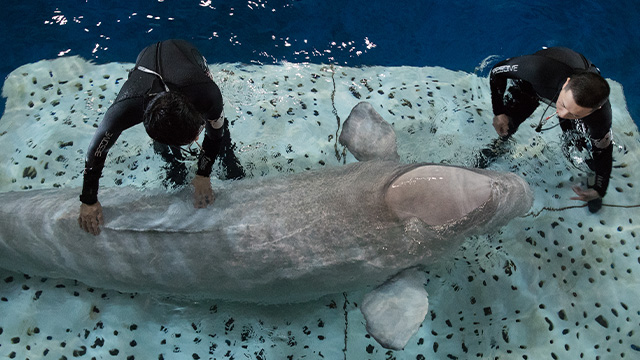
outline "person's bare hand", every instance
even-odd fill
[[[89,205],[82,203],[80,207],[78,222],[79,226],[85,231],[91,234],[96,235],[100,234],[100,228],[103,224],[103,214],[102,207],[99,201],[94,204]]]
[[[508,135],[509,129],[509,118],[508,116],[504,114],[499,114],[501,115],[496,115],[493,120],[493,125],[498,135],[503,136],[504,136]]]
[[[596,199],[600,197],[600,196],[596,190],[592,189],[584,189],[577,185],[572,187],[573,191],[578,195],[570,198],[572,200],[579,200],[587,202]]]
[[[196,175],[192,182],[194,189],[194,208],[205,208],[209,205],[213,203],[215,199],[215,195],[212,189],[211,184],[210,178],[198,175]]]

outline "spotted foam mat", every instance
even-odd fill
[[[69,279],[47,279],[0,270],[0,358],[43,359],[419,359],[632,359],[640,357],[640,308],[638,219],[640,198],[638,192],[640,135],[627,111],[621,86],[611,81],[614,119],[614,170],[603,210],[593,215],[572,199],[571,185],[587,180],[580,153],[564,152],[558,127],[540,134],[532,131],[544,109],[539,108],[489,168],[517,173],[528,181],[536,195],[532,212],[492,234],[469,238],[455,256],[430,267],[428,272],[429,314],[418,332],[403,351],[386,351],[367,335],[359,307],[360,293],[331,294],[310,303],[272,306],[205,300],[195,302],[93,288]],[[487,78],[435,67],[375,67],[357,68],[287,63],[276,66],[221,64],[209,66],[225,97],[225,110],[238,156],[249,176],[272,176],[344,164],[355,160],[337,141],[341,126],[355,103],[368,100],[397,131],[399,151],[403,162],[427,161],[470,166],[476,165],[479,152],[495,139]],[[8,105],[0,123],[0,191],[80,186],[84,154],[97,125],[114,99],[132,64],[95,65],[74,56],[29,64],[13,71],[3,86]],[[110,152],[101,186],[135,185],[143,189],[163,186],[163,164],[140,125],[125,132]]]

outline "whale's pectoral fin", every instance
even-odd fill
[[[359,102],[352,110],[349,116],[345,121],[338,141],[343,145],[360,161],[375,160],[391,160],[396,161],[400,158],[397,152],[396,135],[392,126],[383,119],[376,111],[371,104],[364,102]]]
[[[367,331],[385,348],[397,350],[403,349],[413,335],[417,332],[427,313],[428,309],[427,293],[423,286],[426,281],[424,272],[412,268],[402,272],[386,282],[365,296],[361,306],[361,311],[365,317]]]

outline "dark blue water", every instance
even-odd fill
[[[640,56],[640,32],[636,23],[640,16],[640,8],[634,0],[609,1],[579,0],[560,2],[550,0],[488,1],[466,0],[458,1],[292,0],[260,1],[197,1],[157,0],[105,1],[41,1],[29,2],[13,0],[0,11],[0,43],[4,51],[0,67],[0,79],[22,64],[63,56],[78,55],[101,63],[114,61],[133,62],[139,50],[150,43],[167,38],[185,38],[195,43],[210,62],[239,62],[271,64],[283,61],[298,62],[333,63],[352,66],[373,65],[442,66],[451,69],[472,72],[486,56],[510,57],[534,52],[543,46],[563,45],[583,53],[600,67],[603,75],[623,84],[632,116],[638,124],[640,117],[640,78],[635,59]]]

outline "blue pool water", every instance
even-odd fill
[[[631,116],[638,124],[640,117],[640,77],[635,58],[640,57],[640,32],[636,23],[640,16],[640,8],[635,0],[609,1],[572,1],[559,3],[552,0],[517,1],[395,1],[392,5],[384,1],[349,0],[303,1],[285,0],[212,1],[135,0],[123,2],[89,0],[48,2],[36,5],[30,2],[11,1],[0,11],[0,44],[4,56],[0,64],[0,79],[22,64],[75,54],[102,63],[115,61],[132,62],[141,48],[153,42],[168,38],[185,38],[195,43],[211,63],[221,62],[276,63],[283,61],[295,62],[334,63],[342,65],[438,66],[471,72],[488,56],[509,57],[533,52],[543,46],[563,45],[583,53],[601,68],[603,75],[623,84]]]

